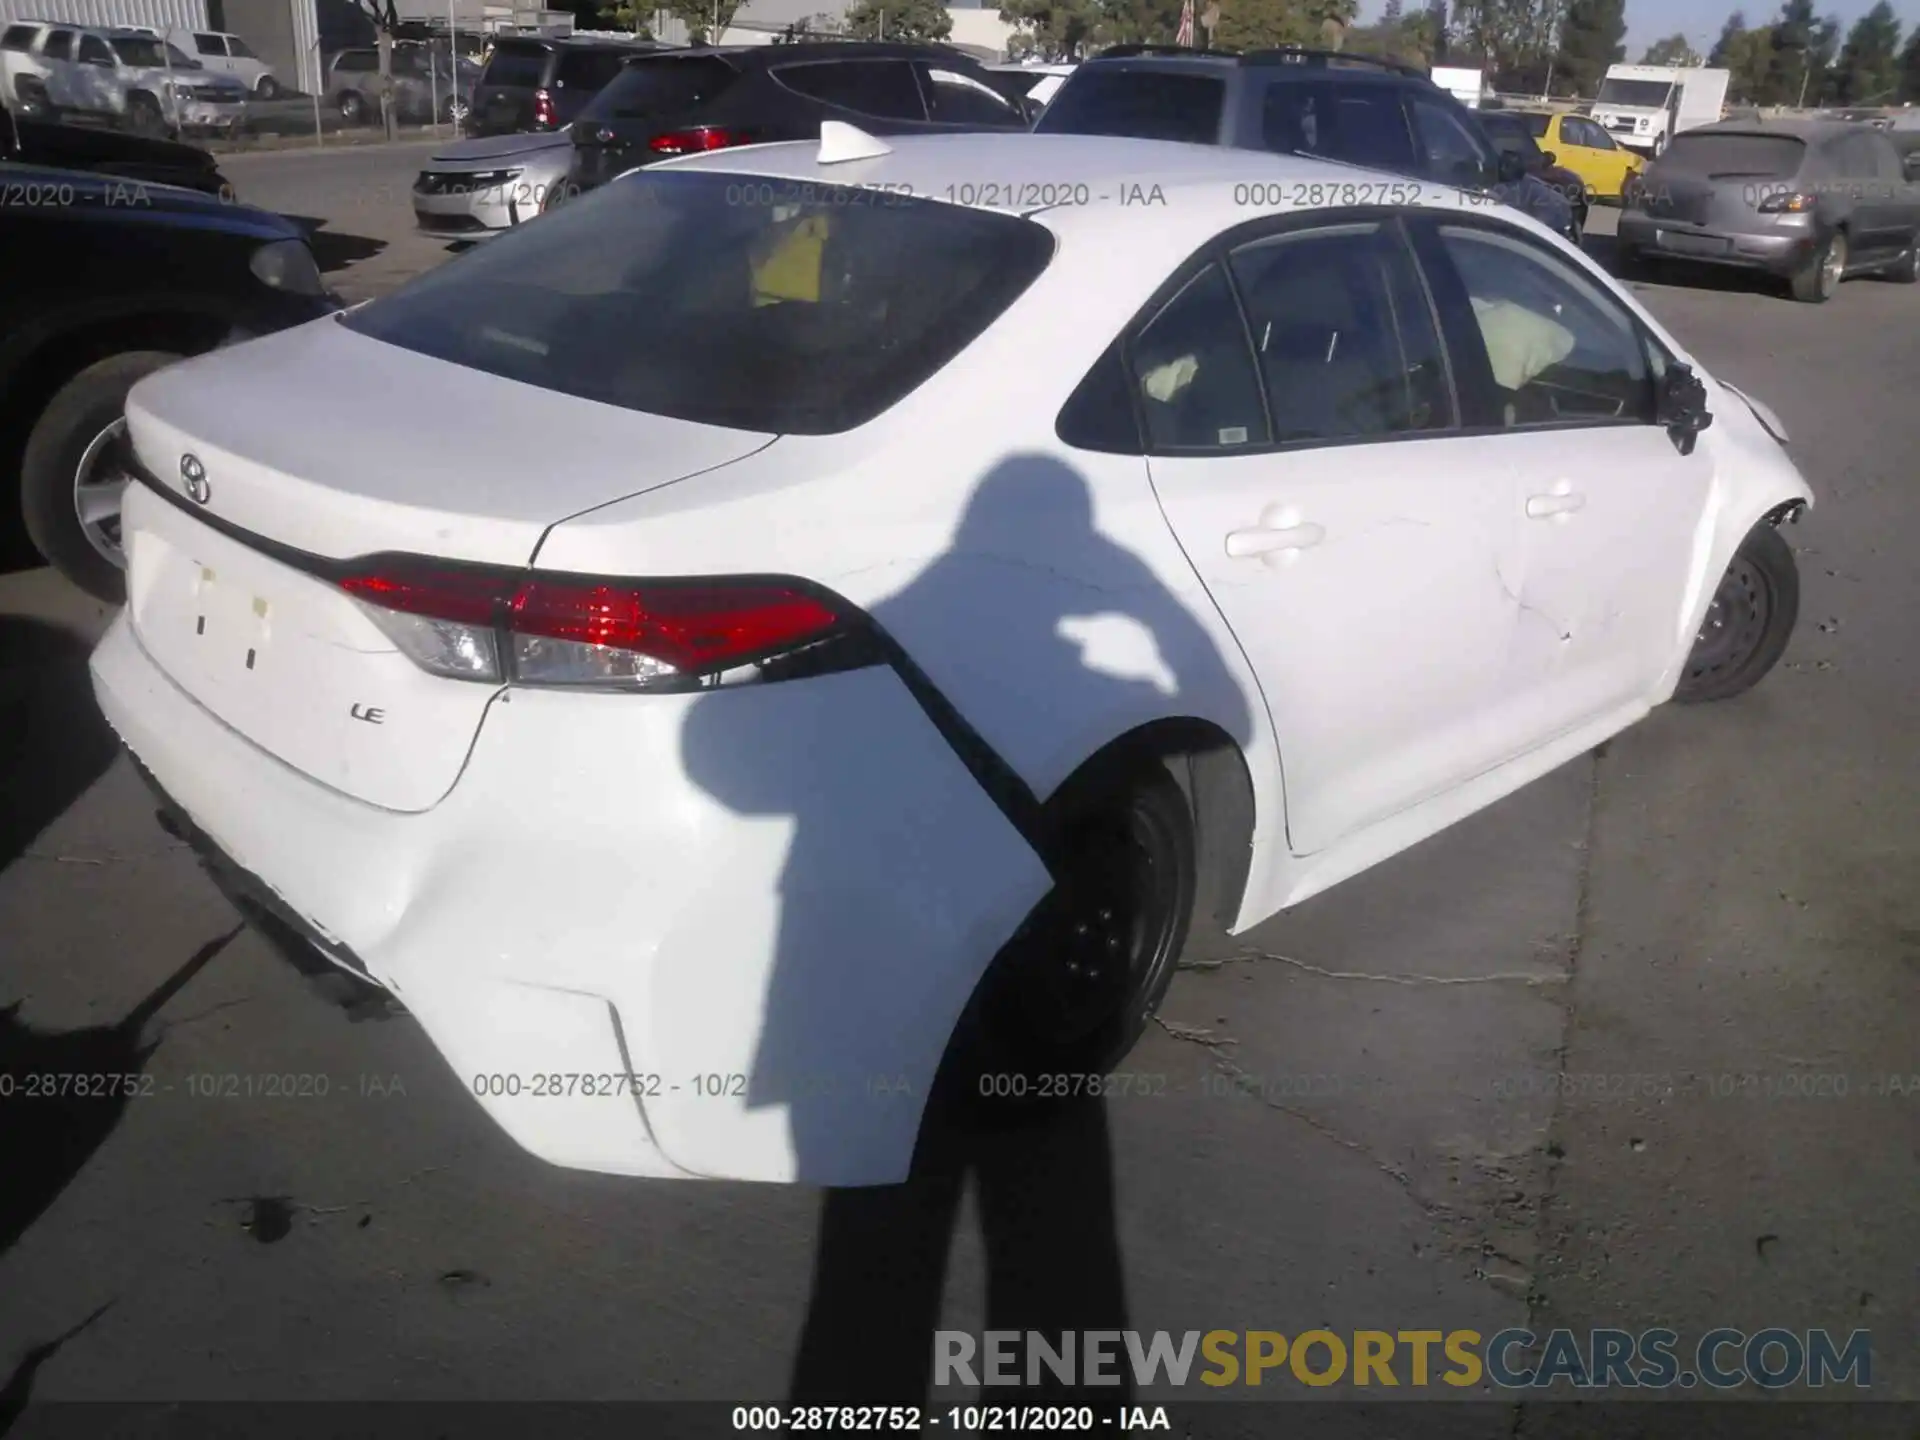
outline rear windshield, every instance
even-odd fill
[[[1034,127],[1037,133],[1073,133],[1211,144],[1218,142],[1225,88],[1218,77],[1149,69],[1100,69],[1083,67],[1065,81]]]
[[[483,83],[493,86],[538,88],[542,84],[549,50],[543,46],[513,45],[501,43],[496,48],[484,71]]]
[[[1660,108],[1666,105],[1673,87],[1671,82],[1639,79],[1608,78],[1603,80],[1597,95],[1597,103],[1643,108]]]
[[[1716,178],[1788,179],[1797,173],[1805,157],[1805,144],[1792,136],[1730,133],[1704,134],[1695,132],[1674,136],[1660,160],[1661,168]]]
[[[570,49],[561,51],[554,77],[560,85],[592,91],[597,91],[615,77],[625,60],[634,52],[614,49]]]
[[[854,428],[887,409],[948,363],[1009,307],[1046,266],[1054,250],[1050,232],[1021,217],[866,191],[809,193],[805,203],[787,203],[783,183],[717,171],[630,175],[428,273],[405,287],[346,315],[339,322],[369,337],[499,377],[634,411],[759,432],[823,434]]]
[[[682,113],[712,99],[737,77],[737,72],[725,61],[715,57],[674,58],[670,57],[648,57],[629,61],[598,94],[583,113],[583,121],[651,118]]]

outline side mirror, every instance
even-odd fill
[[[1551,167],[1557,165],[1557,152],[1548,150],[1541,152],[1541,162],[1544,167]]]
[[[1680,455],[1691,455],[1699,434],[1711,426],[1713,417],[1707,408],[1704,384],[1690,366],[1676,363],[1669,366],[1662,378],[1657,395],[1656,414],[1658,422],[1666,428]]]

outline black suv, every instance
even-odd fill
[[[571,129],[576,152],[568,190],[587,190],[639,165],[676,156],[742,144],[817,138],[822,120],[840,119],[876,134],[1028,129],[1022,110],[993,87],[988,71],[962,52],[935,45],[832,42],[669,51],[631,60],[581,114]]]
[[[151,184],[180,186],[230,200],[233,194],[211,153],[192,145],[93,126],[84,126],[19,115],[0,105],[0,162],[81,170]]]
[[[477,85],[464,133],[474,137],[557,130],[572,122],[592,97],[614,77],[628,58],[666,48],[643,42],[514,37],[496,40]]]
[[[1469,110],[1417,69],[1372,57],[1295,48],[1233,53],[1164,46],[1119,46],[1082,63],[1068,76],[1034,126],[1036,133],[1094,134],[1224,145],[1312,156],[1490,193],[1563,235],[1577,236],[1572,208],[1554,188],[1528,173],[1519,156],[1502,157]]]

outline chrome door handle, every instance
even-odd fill
[[[1581,510],[1586,502],[1586,496],[1578,493],[1556,493],[1529,497],[1526,503],[1526,513],[1529,518],[1541,519],[1567,515]]]
[[[1306,549],[1318,544],[1324,537],[1325,529],[1317,524],[1304,523],[1288,527],[1258,527],[1230,532],[1226,538],[1226,552],[1230,557],[1245,558]]]

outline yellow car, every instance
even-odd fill
[[[1618,144],[1596,121],[1573,113],[1522,112],[1541,150],[1553,152],[1555,165],[1579,175],[1591,197],[1618,201],[1628,176],[1642,172],[1646,159]]]

